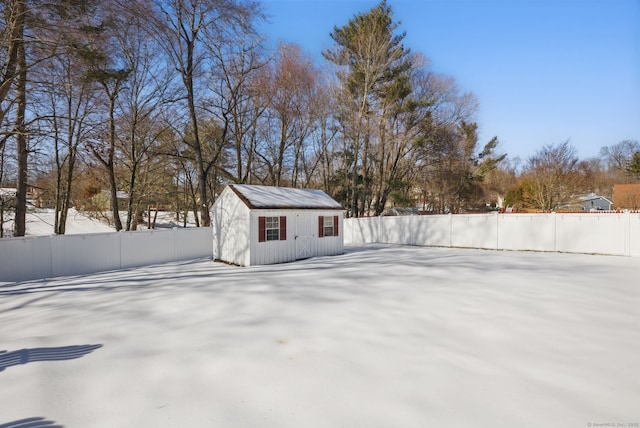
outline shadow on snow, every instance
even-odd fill
[[[0,372],[9,367],[18,365],[22,365],[33,362],[52,361],[60,361],[80,358],[103,346],[99,344],[94,345],[77,345],[58,347],[46,347],[22,349],[10,352],[4,351],[0,351]],[[0,425],[0,428],[2,428],[6,425]]]

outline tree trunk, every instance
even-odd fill
[[[70,149],[69,157],[69,161],[66,179],[64,183],[64,188],[62,194],[62,205],[60,211],[59,230],[55,232],[58,234],[66,234],[66,223],[68,215],[68,211],[70,208],[70,202],[72,189],[73,177],[73,172],[75,165],[76,153],[75,149]]]
[[[27,182],[28,176],[27,172],[28,164],[27,131],[25,122],[26,109],[27,73],[26,54],[23,37],[24,31],[24,13],[19,18],[21,28],[19,32],[20,36],[20,43],[18,49],[17,101],[16,124],[15,128],[17,136],[17,161],[18,167],[17,182],[16,205],[14,225],[14,236],[24,236],[26,231]],[[24,2],[20,2],[24,11]]]
[[[14,0],[5,5],[6,13],[12,10],[14,11],[14,17],[13,22],[10,21],[6,24],[11,27],[8,32],[7,49],[5,55],[5,67],[3,73],[0,77],[0,123],[3,123],[7,111],[1,108],[2,101],[4,102],[9,93],[16,75],[20,55],[19,51],[23,49],[24,37],[24,29],[26,9],[26,4],[25,0]],[[2,139],[0,142],[0,149],[6,140]]]
[[[54,213],[54,233],[58,234],[59,226],[60,212],[62,196],[62,172],[60,156],[59,142],[59,138],[56,131],[54,139],[55,145],[56,178],[55,198]],[[55,118],[54,120],[54,126],[58,126]]]
[[[130,232],[131,228],[132,218],[134,214],[134,205],[135,187],[134,189],[136,179],[137,167],[137,162],[134,162],[132,168],[129,184],[129,191],[127,207],[126,230]]]
[[[117,196],[117,185],[115,175],[114,157],[115,149],[115,120],[114,116],[115,104],[115,99],[118,92],[119,83],[116,83],[116,87],[110,97],[109,102],[109,146],[108,161],[106,165],[108,172],[111,196],[111,204],[112,214],[116,231],[122,230],[122,224],[119,213],[119,208]],[[105,92],[109,92],[105,83]]]
[[[358,159],[357,153],[358,154],[357,148],[354,147],[353,172],[352,170],[351,197],[352,197],[351,204],[351,217],[359,217],[358,212],[358,193],[357,189],[358,175],[357,163]]]
[[[122,230],[122,223],[119,214],[119,208],[117,196],[117,185],[116,181],[113,167],[113,163],[111,163],[109,171],[109,177],[111,200],[111,206],[114,224],[116,231]]]
[[[199,133],[195,101],[193,75],[193,45],[189,45],[188,50],[188,54],[186,75],[184,81],[187,91],[188,104],[190,119],[193,130],[193,146],[196,157],[196,167],[198,178],[198,192],[200,200],[200,205],[201,223],[203,227],[210,227],[210,221],[207,188],[207,171],[205,167]]]

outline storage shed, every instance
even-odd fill
[[[216,200],[212,210],[213,246],[213,259],[242,266],[261,265],[288,262],[312,257],[342,254],[344,250],[343,235],[343,207],[324,192],[319,190],[236,184],[227,186]]]

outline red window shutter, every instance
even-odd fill
[[[262,216],[261,215],[258,219],[258,241],[261,242],[265,242],[266,240],[266,218]]]
[[[286,216],[280,216],[280,240],[286,240]]]
[[[318,224],[319,226],[318,231],[318,235],[320,238],[324,237],[324,218],[323,216],[319,216],[318,218],[319,220]]]
[[[334,232],[334,236],[339,236],[338,225],[338,216],[334,216],[333,219]]]

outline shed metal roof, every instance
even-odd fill
[[[250,209],[305,209],[328,210],[343,210],[343,206],[321,190],[313,189],[303,189],[269,186],[251,185],[233,184],[228,186]]]

